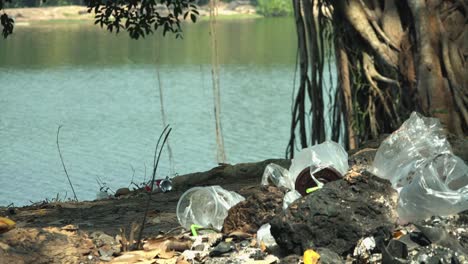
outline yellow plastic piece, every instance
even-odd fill
[[[317,264],[320,258],[320,256],[318,253],[311,249],[309,249],[305,251],[303,257],[304,264]]]
[[[0,217],[0,234],[3,233],[4,233],[12,229],[16,226],[16,223],[8,218]]]

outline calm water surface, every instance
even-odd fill
[[[62,198],[72,196],[61,165],[56,145],[56,129],[61,124],[60,143],[63,156],[79,199],[86,200],[94,199],[99,188],[95,178],[103,179],[113,189],[129,186],[135,169],[134,182],[143,182],[146,166],[149,174],[156,139],[163,128],[160,106],[160,95],[157,84],[156,67],[160,70],[166,116],[173,129],[170,139],[173,156],[172,164],[166,152],[160,162],[159,177],[207,170],[216,165],[216,157],[208,24],[202,22],[184,27],[185,35],[184,40],[176,40],[170,36],[163,39],[157,36],[137,41],[131,40],[124,34],[115,36],[88,24],[77,24],[17,27],[13,36],[6,40],[0,40],[0,205],[23,205],[58,195]],[[219,21],[219,53],[221,68],[222,121],[226,152],[229,163],[256,161],[283,156],[289,135],[291,98],[296,50],[295,31],[292,18]]]

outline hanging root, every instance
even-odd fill
[[[361,4],[355,0],[351,0],[347,1],[343,1],[344,5],[343,10],[345,15],[348,20],[357,32],[365,39],[378,55],[382,58],[384,62],[392,68],[396,68],[397,66],[398,58],[397,54],[394,50],[390,49],[386,43],[382,43],[376,33],[369,21],[368,17],[365,12]]]
[[[457,79],[457,76],[452,65],[452,59],[451,61],[449,42],[448,37],[443,33],[442,42],[442,57],[444,66],[447,73],[448,80],[451,88],[452,88],[452,93],[454,93],[454,98],[456,106],[459,110],[461,112],[461,116],[466,124],[468,124],[468,112],[465,105],[468,105],[468,99],[466,93],[466,88],[466,84],[460,84]],[[451,47],[456,50],[458,47]]]
[[[380,99],[383,105],[385,111],[389,117],[394,116],[383,93],[379,87],[374,79],[380,81],[389,83],[394,84],[398,86],[398,82],[389,78],[382,76],[376,69],[372,58],[366,52],[362,52],[362,58],[363,68],[366,78],[374,92]]]
[[[371,24],[375,31],[382,40],[388,45],[394,49],[398,51],[400,51],[399,47],[391,40],[390,39],[377,22],[377,17],[369,9],[366,5],[363,0],[359,0],[360,3],[363,10],[367,17],[367,19]]]
[[[373,96],[370,94],[369,93],[368,100],[368,105],[367,109],[369,117],[370,128],[372,136],[375,138],[378,136],[378,124],[376,118],[375,104],[373,100]]]

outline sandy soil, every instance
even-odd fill
[[[56,21],[61,20],[65,21],[82,20],[92,20],[95,15],[87,13],[87,8],[83,6],[62,6],[58,7],[51,7],[29,8],[15,8],[5,9],[6,13],[15,18],[15,20],[20,26],[32,21]],[[256,16],[255,7],[248,5],[243,5],[235,6],[224,3],[219,3],[218,10],[218,15],[225,16],[247,15]],[[201,16],[205,16],[209,15],[207,6],[202,6],[199,11]]]
[[[132,224],[138,224],[142,221],[146,202],[148,198],[147,192],[137,191],[123,197],[95,201],[46,203],[19,208],[0,208],[0,216],[6,216],[15,221],[17,225],[15,229],[0,235],[0,264],[5,263],[99,263],[99,253],[95,240],[91,239],[94,232],[104,233],[112,237],[129,235]],[[183,191],[152,194],[147,221],[144,231],[144,238],[155,237],[166,232],[179,229],[179,225],[176,215],[176,208],[179,198]],[[236,191],[247,196],[254,185],[246,181],[238,183],[227,183],[223,187],[227,189]]]

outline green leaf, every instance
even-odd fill
[[[193,23],[195,23],[197,19],[197,16],[195,14],[191,14],[190,17]]]

